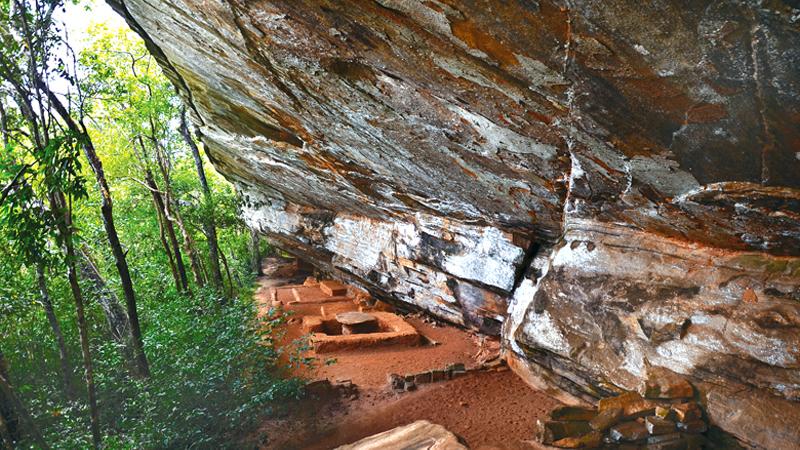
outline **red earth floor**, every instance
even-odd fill
[[[460,437],[471,449],[538,449],[532,442],[535,419],[544,417],[559,402],[546,394],[531,388],[504,366],[488,371],[471,371],[466,375],[451,380],[422,385],[414,392],[394,393],[388,383],[388,375],[394,373],[401,375],[442,368],[454,363],[463,363],[467,368],[475,367],[498,354],[499,343],[450,325],[442,324],[415,315],[403,317],[434,345],[379,347],[320,354],[316,366],[295,369],[293,373],[309,380],[327,379],[334,383],[349,380],[358,390],[344,393],[330,392],[283,405],[280,412],[263,422],[258,431],[242,445],[265,449],[330,449],[422,418],[441,425]],[[294,298],[289,289],[278,291],[277,299],[285,303],[277,309],[290,313],[290,319],[284,330],[283,344],[287,345],[303,336],[301,321],[302,315],[319,315],[321,306],[327,315],[359,308],[353,301],[317,303],[290,303]],[[280,285],[300,282],[284,261],[268,260],[256,297],[264,314],[274,307],[270,289]],[[318,298],[319,293],[305,288],[311,298]],[[317,356],[310,352],[306,356]]]

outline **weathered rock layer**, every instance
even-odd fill
[[[109,0],[142,36],[190,106],[212,161],[243,192],[246,222],[271,237],[278,245],[391,301],[423,309],[446,320],[501,336],[514,366],[531,382],[583,401],[637,387],[651,367],[668,367],[693,379],[712,422],[754,447],[790,448],[800,439],[800,185],[800,11],[792,1],[663,2],[603,1],[285,1]]]

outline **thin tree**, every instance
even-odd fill
[[[228,297],[231,298],[235,297],[234,290],[234,283],[231,274],[230,268],[226,257],[223,251],[220,254],[227,276],[229,283],[229,288]]]
[[[150,106],[147,110],[147,123],[149,127],[149,132],[146,136],[154,148],[153,156],[164,183],[163,191],[159,191],[163,196],[163,214],[168,221],[176,224],[181,232],[183,239],[183,248],[190,262],[190,267],[194,276],[196,284],[200,287],[206,284],[194,241],[183,220],[175,198],[172,192],[170,177],[170,162],[168,154],[161,144],[159,137],[159,131],[168,129],[168,124],[157,119],[162,116],[153,110],[163,109],[163,105],[159,105],[150,79],[145,75],[149,70],[151,58],[147,58],[145,73],[141,77],[137,67],[137,58],[128,52],[131,59],[130,69],[131,73],[138,84],[145,88]],[[182,279],[185,275],[185,270],[181,272],[182,260],[178,267]],[[144,142],[140,140],[144,154],[146,154]]]
[[[66,396],[71,399],[75,398],[75,389],[72,383],[72,369],[63,333],[52,303],[47,285],[45,273],[45,257],[47,253],[43,246],[45,230],[45,224],[41,222],[41,217],[45,216],[42,211],[36,211],[44,205],[35,195],[30,185],[25,180],[20,180],[18,187],[29,193],[26,200],[33,200],[27,204],[32,207],[19,211],[23,216],[16,215],[14,222],[28,235],[29,239],[17,240],[23,243],[21,250],[23,260],[36,267],[37,283],[40,295],[39,300],[43,307],[46,317],[54,335],[59,352],[59,359],[63,390]],[[0,132],[5,150],[11,150],[12,137],[9,125],[9,117],[4,104],[4,99],[0,97]],[[34,232],[41,235],[37,237],[31,236]]]
[[[71,132],[78,136],[81,142],[81,146],[95,176],[102,197],[101,213],[107,238],[113,254],[125,298],[131,338],[133,345],[135,374],[141,377],[148,377],[150,373],[149,366],[144,349],[143,339],[139,322],[138,311],[135,294],[125,252],[122,247],[116,228],[113,215],[113,203],[110,188],[106,179],[102,163],[98,156],[84,123],[82,114],[77,123],[72,117],[55,94],[42,83],[42,87],[47,94],[49,100],[58,114],[66,124]]]
[[[79,250],[80,256],[77,264],[82,278],[91,283],[90,293],[103,310],[112,337],[116,343],[124,360],[129,366],[135,364],[135,348],[131,341],[130,324],[129,317],[121,305],[115,292],[109,288],[105,280],[102,276],[88,246],[84,244]]]
[[[150,139],[154,146],[156,163],[162,177],[165,209],[165,215],[176,223],[183,237],[183,247],[189,259],[191,269],[198,287],[203,287],[205,283],[195,243],[181,215],[177,200],[172,190],[171,175],[171,161],[167,152],[160,144],[156,138],[155,127],[151,117],[151,128],[152,132]]]
[[[172,255],[174,255],[175,270],[172,272],[175,277],[176,287],[179,292],[189,292],[188,280],[185,267],[173,222],[169,215],[168,210],[161,191],[156,182],[150,167],[150,159],[143,138],[139,135],[136,140],[138,141],[141,152],[136,154],[145,176],[143,184],[150,192],[153,200],[160,226],[166,232],[171,248],[167,248],[167,253],[172,264]]]
[[[14,29],[10,33],[6,27],[0,27],[0,77],[11,87],[16,106],[27,123],[27,135],[31,146],[22,146],[29,154],[30,162],[22,165],[18,173],[4,189],[2,200],[19,191],[20,187],[29,184],[25,177],[38,177],[37,183],[46,194],[50,204],[49,210],[57,229],[58,244],[62,245],[70,288],[75,302],[90,413],[90,427],[95,448],[99,448],[101,444],[100,428],[94,381],[94,375],[83,298],[75,265],[74,235],[71,198],[85,196],[78,157],[76,136],[62,126],[54,116],[47,87],[48,76],[52,70],[49,65],[51,49],[60,39],[52,22],[52,13],[62,3],[58,0],[36,1],[29,5],[25,0],[13,0],[13,7],[9,11],[7,24]]]
[[[250,228],[250,259],[251,271],[257,276],[263,275],[263,270],[261,264],[260,241],[260,236],[257,230],[253,228]]]
[[[54,309],[50,296],[46,280],[44,261],[40,259],[36,263],[37,284],[40,292],[40,303],[42,304],[46,317],[55,337],[59,352],[59,359],[62,382],[64,392],[67,398],[74,399],[76,395],[72,380],[72,373],[73,371],[62,330]]]
[[[79,283],[76,262],[77,256],[75,251],[72,215],[72,204],[61,191],[54,191],[50,196],[50,202],[51,208],[61,219],[58,226],[62,245],[64,249],[69,285],[75,302],[81,349],[83,358],[90,410],[90,422],[94,448],[101,448],[101,439],[99,417],[94,379],[94,373],[89,343],[88,326],[86,318],[83,294]]]
[[[151,192],[154,208],[159,229],[159,238],[168,260],[171,272],[173,278],[178,292],[181,292],[183,288],[177,269],[172,252],[166,237],[166,230],[165,230],[163,214],[159,208],[156,198],[159,193]],[[149,191],[151,189],[147,186]]]
[[[198,177],[203,193],[203,232],[208,242],[209,250],[209,258],[212,283],[217,290],[223,290],[223,279],[220,267],[219,246],[217,235],[216,218],[215,220],[213,195],[206,177],[201,156],[198,148],[190,132],[186,116],[186,109],[182,107],[180,117],[180,131],[193,156]]]

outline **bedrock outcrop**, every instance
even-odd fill
[[[369,1],[109,0],[142,37],[187,102],[212,162],[242,192],[244,219],[281,247],[388,300],[482,332],[501,336],[512,365],[530,382],[567,400],[587,401],[637,387],[654,367],[665,367],[691,378],[712,423],[755,447],[792,448],[800,439],[800,183],[800,11],[795,1],[750,1],[636,2],[629,0],[513,1],[375,0]]]

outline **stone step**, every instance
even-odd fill
[[[347,287],[337,281],[333,280],[324,280],[319,282],[319,287],[322,292],[329,296],[343,296],[347,294]]]

